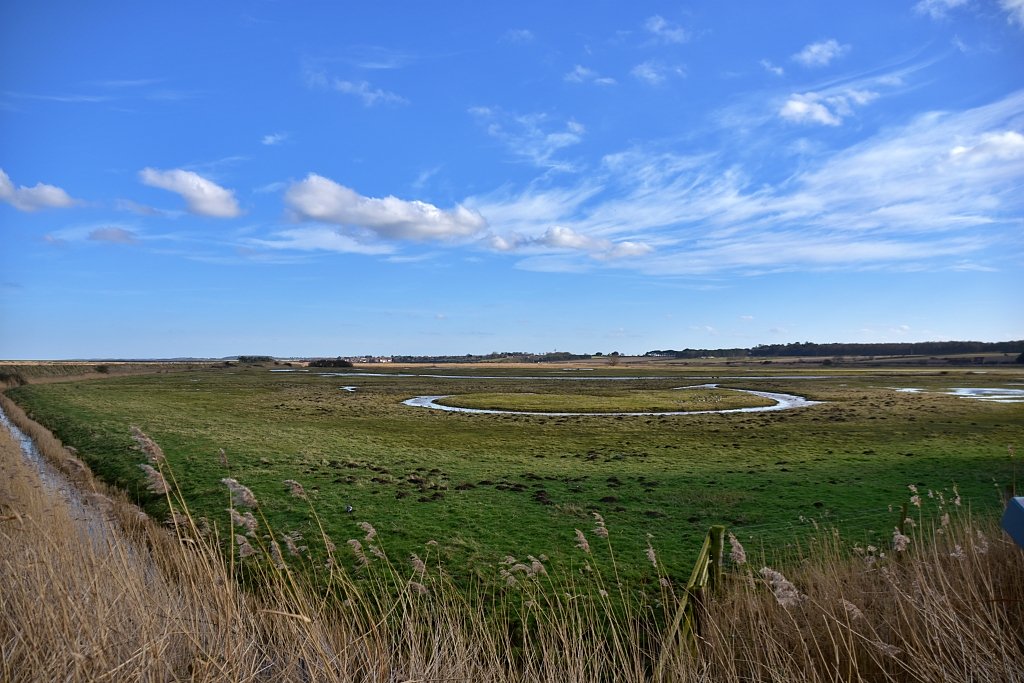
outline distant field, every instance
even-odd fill
[[[323,524],[338,546],[362,535],[357,522],[372,522],[392,556],[405,556],[436,539],[449,567],[490,577],[502,556],[548,555],[556,565],[579,561],[573,530],[592,530],[594,510],[605,517],[623,573],[644,578],[648,538],[672,573],[687,575],[696,546],[710,524],[723,523],[748,544],[781,547],[818,519],[883,542],[898,517],[889,509],[907,500],[907,484],[949,493],[954,483],[975,511],[996,513],[1000,488],[1013,478],[1007,445],[1024,446],[1024,404],[984,402],[942,393],[954,387],[1024,387],[1020,368],[987,372],[882,370],[803,374],[790,368],[771,378],[765,367],[713,368],[688,367],[686,373],[649,363],[642,368],[603,368],[587,372],[566,372],[549,366],[390,368],[386,371],[467,377],[340,375],[235,367],[22,386],[9,394],[80,453],[99,474],[129,490],[158,515],[163,502],[145,490],[137,464],[144,460],[128,436],[135,424],[161,444],[193,512],[225,525],[228,497],[220,479],[230,476],[249,486],[260,500],[260,511],[275,528],[315,536],[316,523],[306,503],[289,495],[284,479],[303,483]],[[796,394],[825,403],[784,412],[668,416],[570,417],[460,414],[404,406],[401,401],[419,395],[450,395],[458,405],[597,409],[660,409],[687,399],[692,410],[757,404],[757,398],[733,392],[701,390],[684,399],[675,388],[710,381],[729,387]],[[226,450],[228,468],[217,457],[220,447]]]

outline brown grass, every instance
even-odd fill
[[[785,567],[766,559],[730,567],[723,590],[705,600],[697,643],[664,643],[664,626],[678,602],[670,584],[649,601],[631,599],[635,589],[595,572],[550,577],[541,558],[510,558],[500,566],[501,588],[455,588],[429,547],[419,557],[390,559],[371,526],[359,541],[369,564],[355,576],[340,570],[333,556],[313,574],[309,559],[291,557],[285,537],[260,522],[256,534],[234,529],[256,552],[251,559],[223,553],[216,533],[204,533],[172,490],[168,499],[178,513],[178,526],[167,527],[146,518],[119,494],[100,486],[64,446],[1,395],[4,410],[85,495],[87,511],[78,510],[57,492],[45,487],[5,432],[0,437],[0,677],[6,681],[542,681],[650,681],[660,658],[665,681],[1024,681],[1024,554],[991,521],[979,521],[948,502],[939,512],[951,514],[949,525],[922,517],[907,532],[912,544],[900,554],[889,548],[855,550],[839,535],[824,529]],[[794,587],[785,607],[778,601],[763,564],[772,564]],[[608,544],[604,536],[587,530],[590,544]],[[296,544],[328,544],[327,538],[291,540]],[[335,553],[352,552],[342,541]],[[577,547],[582,568],[587,555]]]

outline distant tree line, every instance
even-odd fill
[[[316,359],[308,362],[308,367],[323,368],[348,368],[353,367],[353,363],[341,357],[338,357],[333,359]]]
[[[242,355],[237,357],[237,361],[240,363],[254,363],[273,362],[274,358],[270,356],[258,355]]]
[[[444,355],[432,356],[392,356],[392,361],[398,363],[464,363],[505,361],[506,362],[562,362],[576,360],[587,360],[593,357],[589,354],[577,354],[556,351],[544,353],[514,352],[494,352],[487,354]]]
[[[686,359],[709,357],[782,357],[804,356],[809,357],[862,356],[942,355],[996,353],[1021,353],[1024,349],[1024,340],[1002,342],[944,341],[909,343],[833,343],[821,344],[806,342],[783,344],[759,345],[752,348],[657,350],[647,352],[645,356],[662,356]]]

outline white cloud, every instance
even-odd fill
[[[145,216],[153,216],[176,217],[183,212],[167,211],[129,200],[123,199],[116,199],[113,203],[114,208],[119,211],[129,212]]]
[[[831,95],[819,93],[792,94],[778,112],[781,117],[794,123],[814,123],[830,126],[839,126],[843,119],[854,114],[853,105],[864,106],[878,98],[878,93],[871,91],[850,88]]]
[[[1008,15],[1008,21],[1012,24],[1016,24],[1024,29],[1024,0],[1000,0],[1000,4],[1003,9]]]
[[[850,49],[850,45],[842,45],[834,39],[831,39],[815,43],[809,44],[791,58],[806,67],[820,67],[825,66],[835,59],[847,53]]]
[[[284,189],[287,187],[287,182],[281,181],[272,181],[261,186],[255,187],[252,191],[258,194],[263,194],[274,193]]]
[[[968,4],[971,0],[921,0],[913,6],[916,12],[929,15],[932,19],[940,19],[945,17],[950,10]]]
[[[164,171],[146,167],[139,174],[141,182],[147,185],[177,193],[185,199],[189,211],[195,214],[213,217],[226,218],[239,216],[241,212],[233,192],[224,188],[193,172],[180,169],[173,169]]]
[[[584,125],[572,119],[566,121],[561,129],[551,125],[549,117],[543,113],[519,115],[510,114],[495,108],[476,106],[468,110],[485,129],[490,136],[500,141],[514,154],[539,167],[561,170],[569,170],[573,168],[570,163],[553,158],[559,151],[580,143],[586,131]]]
[[[558,226],[555,226],[548,229],[546,233],[539,238],[539,243],[553,248],[576,249],[589,249],[593,247],[594,243],[593,239],[576,232],[570,228]]]
[[[405,201],[392,196],[381,198],[366,197],[327,178],[311,173],[304,180],[293,184],[286,193],[285,202],[300,218],[335,224],[368,232],[372,236],[389,239],[432,240],[445,240],[472,236],[486,227],[486,220],[478,213],[461,205],[445,212],[431,204],[419,201]]]
[[[371,86],[367,81],[350,81],[337,79],[333,83],[333,88],[339,92],[356,97],[362,101],[365,106],[370,107],[379,104],[407,104],[408,100],[395,93]]]
[[[766,59],[760,60],[760,64],[765,70],[774,75],[779,76],[783,76],[785,72],[783,68],[774,64],[770,61]]]
[[[4,170],[0,168],[0,200],[10,204],[19,210],[29,212],[45,208],[67,208],[80,203],[71,197],[61,188],[51,185],[39,183],[32,187],[15,187],[9,177]]]
[[[663,83],[671,76],[685,77],[686,73],[685,69],[680,66],[668,66],[655,60],[650,60],[637,65],[631,70],[631,74],[636,78],[651,85],[659,85]]]
[[[595,71],[581,65],[576,65],[573,70],[564,75],[564,80],[568,82],[581,83],[593,83],[599,85],[616,85],[616,79],[608,77],[603,77]]]
[[[285,230],[275,233],[274,239],[253,239],[248,242],[255,246],[278,250],[319,251],[328,251],[342,253],[352,253],[368,255],[378,255],[389,254],[394,251],[394,247],[386,243],[361,241],[337,229],[325,227],[304,227]]]
[[[361,69],[370,70],[391,70],[403,68],[416,60],[416,56],[389,48],[373,45],[351,46],[347,51],[347,55],[344,59],[351,65]]]
[[[634,241],[623,241],[616,243],[609,240],[586,235],[564,226],[551,226],[544,233],[534,237],[527,237],[516,234],[506,236],[494,235],[490,236],[487,242],[491,248],[499,251],[510,252],[525,250],[534,251],[542,249],[585,252],[593,258],[603,260],[639,257],[651,253],[654,249],[649,245]]]
[[[918,13],[927,15],[934,19],[938,20],[946,18],[953,9],[972,5],[971,0],[921,0],[915,4],[914,8]],[[1011,24],[1015,24],[1024,29],[1024,0],[998,0],[998,5],[1007,15],[1007,21]]]
[[[117,227],[96,228],[88,233],[87,239],[93,241],[107,242],[130,245],[138,243],[138,236],[132,231]]]
[[[427,185],[429,181],[439,173],[442,167],[440,165],[425,169],[419,172],[412,183],[412,187],[417,190],[421,190]]]
[[[613,244],[611,248],[602,255],[612,259],[637,257],[646,255],[654,251],[653,247],[644,243],[632,241],[624,241]]]
[[[375,87],[365,80],[354,81],[331,77],[320,67],[307,64],[303,73],[307,86],[311,88],[333,90],[360,99],[365,106],[370,107],[380,104],[394,104],[399,105],[408,104],[408,100],[398,94]],[[397,68],[398,65],[376,65],[368,68]]]
[[[790,97],[779,111],[779,115],[786,120],[798,123],[805,123],[809,122],[832,126],[840,126],[841,120],[830,111],[812,92],[808,94],[795,94]]]
[[[955,161],[971,164],[987,164],[992,162],[1009,161],[1024,159],[1024,135],[1015,131],[985,133],[968,145],[957,145],[950,150],[950,158]]]
[[[287,140],[290,135],[286,132],[280,132],[276,133],[264,135],[260,143],[267,146],[272,146],[280,144]]]
[[[535,38],[535,36],[533,32],[527,29],[511,29],[506,31],[502,38],[505,42],[523,44],[532,42]]]
[[[842,150],[813,152],[801,159],[801,170],[775,185],[757,182],[738,165],[727,165],[721,152],[684,156],[640,148],[607,156],[603,164],[574,187],[544,188],[538,183],[519,194],[507,193],[468,200],[486,216],[493,232],[491,248],[530,255],[519,267],[565,272],[579,269],[582,255],[590,264],[603,246],[611,256],[614,244],[635,243],[652,250],[646,257],[625,263],[646,273],[670,275],[831,269],[957,267],[967,259],[978,267],[991,267],[988,259],[1019,242],[1020,221],[1024,213],[1024,136],[1019,132],[1024,103],[1023,90],[986,106],[959,112],[933,112],[884,130]],[[846,95],[847,104],[870,99],[858,88]]]
[[[689,33],[681,26],[669,23],[668,21],[659,15],[654,15],[645,21],[644,28],[662,42],[677,44],[686,42],[689,38]]]

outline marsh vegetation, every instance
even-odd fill
[[[883,544],[898,514],[889,508],[912,483],[927,491],[957,488],[979,516],[995,514],[1012,475],[1006,446],[1021,441],[1022,405],[972,401],[946,392],[958,386],[1006,386],[1017,374],[893,371],[822,374],[739,372],[733,367],[670,372],[663,367],[608,369],[572,381],[559,369],[525,374],[522,368],[446,368],[443,376],[424,368],[335,376],[238,367],[23,386],[9,394],[66,442],[76,445],[83,460],[104,479],[125,490],[160,520],[168,514],[164,498],[149,491],[130,432],[137,425],[161,444],[192,513],[213,523],[224,518],[223,478],[232,477],[255,491],[267,522],[286,533],[316,534],[319,525],[341,541],[359,535],[358,520],[370,521],[387,536],[390,548],[401,556],[422,551],[428,541],[462,581],[493,576],[496,564],[508,554],[550,557],[554,566],[572,568],[578,561],[565,547],[596,511],[619,531],[618,550],[622,574],[647,586],[657,579],[643,560],[649,539],[677,577],[689,572],[688,562],[710,524],[724,524],[746,544],[785,551],[816,522],[837,526],[865,543]],[[783,412],[662,416],[550,416],[457,414],[411,408],[401,403],[413,395],[444,394],[476,405],[600,405],[663,407],[687,394],[676,387],[717,381],[722,389],[692,390],[691,405],[753,399],[730,388],[794,393],[822,403],[803,409]],[[320,517],[313,519],[307,504],[290,496],[285,480],[300,482]],[[907,386],[935,390],[909,394],[896,389]]]

